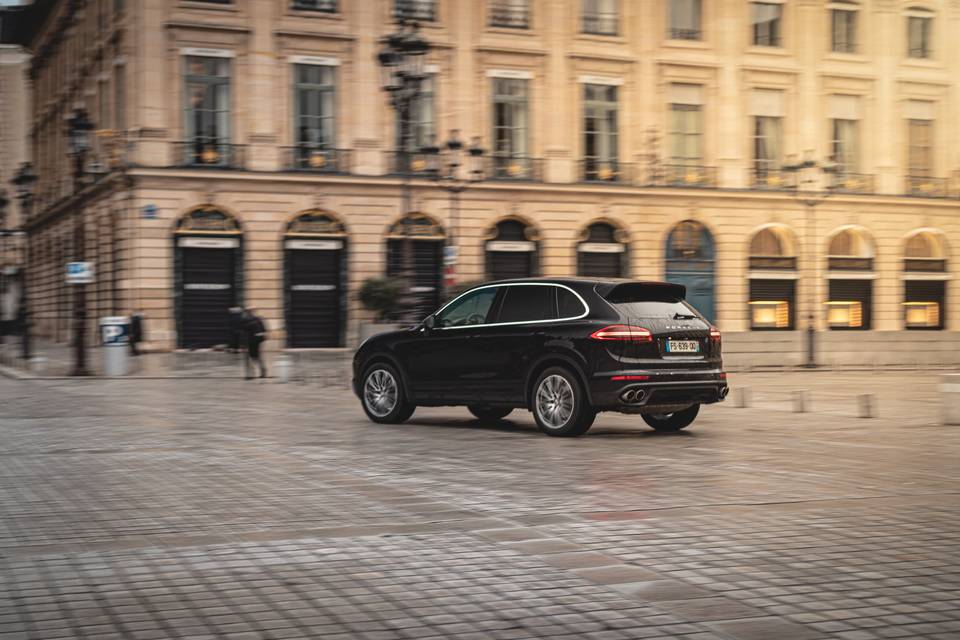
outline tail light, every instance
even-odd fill
[[[719,329],[711,325],[709,334],[711,341],[720,342],[721,338],[721,333]]]
[[[623,341],[647,343],[652,342],[652,334],[648,329],[640,327],[628,325],[611,325],[598,330],[592,333],[590,337],[595,340],[610,341]]]

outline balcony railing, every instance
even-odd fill
[[[587,34],[602,35],[618,35],[618,15],[613,13],[587,12],[582,15],[582,32]]]
[[[519,6],[509,0],[493,0],[490,7],[489,24],[492,27],[496,27],[520,29],[528,29],[530,26],[530,15],[528,6]]]
[[[502,156],[494,155],[486,158],[486,169],[484,178],[488,180],[501,181],[526,181],[537,182],[542,181],[542,159],[523,156]]]
[[[875,193],[874,176],[871,174],[851,173],[847,172],[833,173],[830,184],[830,188],[834,193],[849,194],[871,194]]]
[[[945,198],[950,196],[950,189],[949,180],[945,178],[941,178],[917,176],[906,176],[906,195],[917,197],[940,198]]]
[[[625,163],[621,163],[614,159],[586,158],[580,161],[580,170],[579,174],[582,181],[589,183],[612,183],[629,184],[631,176],[629,174],[630,166]]]
[[[681,188],[715,188],[717,184],[717,171],[716,167],[711,166],[684,164],[665,164],[660,166],[657,175],[651,176],[650,186],[661,186]]]
[[[667,38],[674,40],[681,40],[698,41],[702,39],[702,32],[700,29],[686,28],[669,28],[667,31]]]
[[[174,142],[174,166],[244,169],[245,145],[240,145],[205,139],[197,139],[189,141]]]
[[[291,0],[291,8],[297,10],[322,12],[325,13],[337,13],[337,0]]]
[[[436,0],[395,0],[394,14],[396,18],[413,21],[423,21],[432,22],[436,20]]]
[[[388,173],[394,175],[410,175],[414,177],[430,177],[433,175],[429,169],[431,165],[430,160],[426,154],[418,152],[387,151],[388,165]]]
[[[343,149],[332,149],[300,145],[296,146],[283,148],[283,165],[286,170],[317,172],[321,173],[350,173],[350,151]]]
[[[792,190],[796,184],[796,179],[794,173],[787,171],[776,169],[755,169],[753,171],[751,184],[753,188],[758,190],[781,191]]]

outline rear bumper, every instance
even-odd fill
[[[644,371],[628,371],[606,372],[595,374],[590,382],[592,403],[597,409],[633,412],[640,412],[661,407],[674,407],[693,404],[708,404],[722,401],[729,392],[725,373],[720,370],[677,370],[667,373]],[[618,380],[614,379],[619,377],[627,378]]]

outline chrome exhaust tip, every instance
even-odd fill
[[[720,389],[719,395],[720,399],[723,399],[728,395],[729,391],[729,387],[724,387]]]
[[[633,403],[636,396],[636,391],[631,389],[621,394],[621,400],[626,403]]]
[[[641,389],[636,391],[634,398],[635,403],[642,403],[646,397],[646,392]]]

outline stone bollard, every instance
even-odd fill
[[[960,425],[960,374],[946,374],[942,376],[940,388],[943,420],[943,425]]]
[[[860,394],[858,397],[858,416],[861,418],[876,418],[876,394]]]
[[[736,401],[735,406],[738,408],[749,408],[751,403],[751,395],[749,387],[740,387],[735,390],[736,396]]]
[[[808,398],[809,394],[808,390],[795,390],[793,396],[794,408],[794,412],[800,413],[804,413],[808,411]]]
[[[276,378],[278,383],[287,383],[291,380],[294,366],[292,358],[286,354],[280,354],[275,361],[274,368]]]

